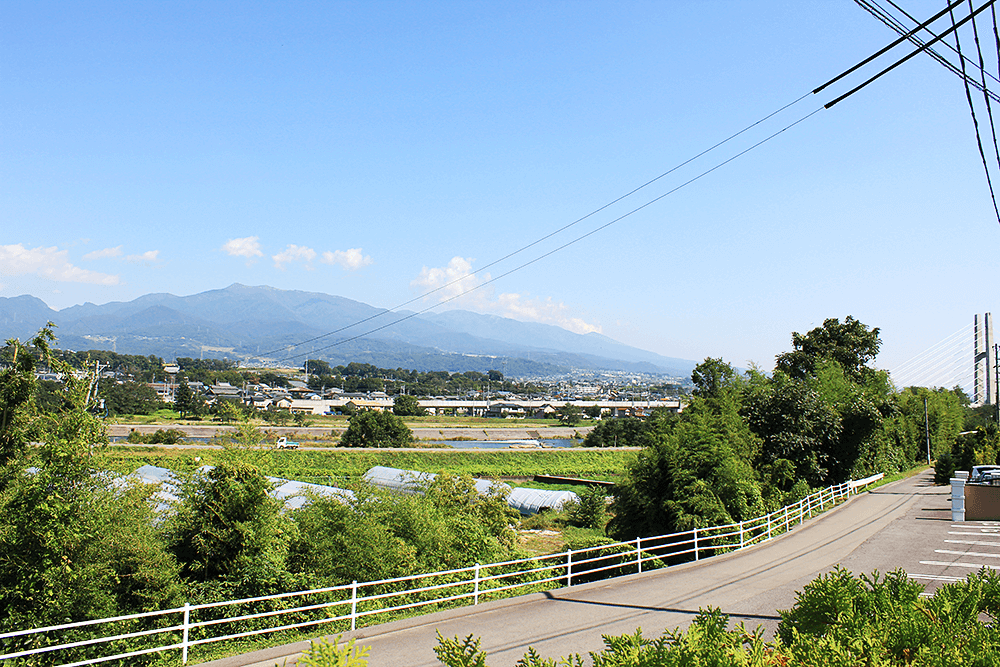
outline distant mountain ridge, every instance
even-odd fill
[[[76,305],[57,312],[32,295],[0,299],[0,334],[4,338],[28,338],[49,320],[56,324],[60,347],[70,349],[113,349],[120,353],[154,355],[170,360],[180,357],[224,357],[250,362],[301,364],[305,358],[321,358],[335,365],[355,361],[387,368],[460,371],[506,368],[509,376],[534,376],[559,374],[574,370],[608,370],[688,377],[696,362],[666,357],[620,343],[600,334],[575,334],[560,327],[462,311],[418,315],[408,312],[393,312],[342,297],[318,293],[234,284],[229,287],[181,297],[165,293],[148,294],[127,302]],[[366,332],[392,322],[396,324],[364,336]],[[324,338],[296,347],[299,342],[319,337]]]

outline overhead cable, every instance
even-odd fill
[[[403,322],[488,285],[554,254],[642,210],[744,155],[816,114],[823,109],[827,109],[845,99],[940,40],[993,4],[996,0],[989,0],[986,5],[976,10],[956,25],[845,94],[806,115],[746,149],[702,172],[698,175],[620,216],[581,235],[557,247],[477,285],[440,301],[428,307],[367,331],[306,352],[287,356],[282,361],[304,357],[363,337]],[[584,216],[482,267],[394,307],[335,330],[291,345],[287,345],[257,356],[267,356],[320,340],[373,320],[455,285],[521,253],[588,219],[638,192],[688,164],[725,144],[809,96],[807,93],[711,147]],[[952,0],[946,8],[895,41],[811,92],[815,95],[884,54],[959,5],[964,0]]]
[[[994,208],[998,223],[1000,223],[1000,208],[998,208],[989,167],[983,145],[982,138],[968,79],[965,75],[965,60],[961,56],[961,44],[953,11],[951,17],[955,32],[955,41],[962,67],[964,87],[969,108],[973,123],[977,144]],[[976,44],[978,49],[979,44],[975,21],[973,21],[974,34],[976,35]],[[990,116],[992,130],[992,113]],[[972,0],[969,0],[971,10]],[[980,51],[980,61],[982,61],[982,56]],[[989,101],[987,96],[987,106]]]
[[[851,96],[928,48],[953,32],[983,11],[993,5],[996,0],[988,0],[984,5],[973,11],[966,17],[955,24],[920,47],[882,70],[862,83],[828,103],[824,107],[828,109]],[[841,74],[822,86],[814,92],[818,92],[835,81],[839,80],[856,69],[861,65],[857,65],[846,72]],[[949,11],[963,0],[956,0],[943,11]],[[900,43],[905,38],[900,38],[896,43]],[[884,54],[888,47],[879,52]],[[868,61],[872,60],[876,56],[872,56]],[[924,27],[923,23],[918,29]],[[924,23],[930,23],[931,19]]]
[[[269,351],[257,356],[264,357],[281,352],[287,348],[307,344],[336,334],[376,319],[388,313],[403,308],[459,283],[507,260],[577,225],[635,194],[689,164],[728,143],[810,96],[806,93],[713,145],[678,164],[641,185],[575,220],[471,272],[388,309],[334,330],[294,344]],[[437,304],[444,303],[454,299],[448,299]],[[468,293],[463,291],[459,296]]]
[[[471,293],[540,261],[577,243],[599,232],[669,196],[763,145],[821,111],[820,107],[745,149],[677,186],[616,218],[585,233],[559,246],[467,290],[431,305],[426,308],[365,332],[301,354],[290,355],[280,361],[285,361],[302,357],[319,352],[359,339],[420,315],[437,307]]]
[[[905,36],[913,45],[924,46],[924,42],[921,38],[907,30],[905,26],[874,0],[854,0],[857,4],[899,34]],[[940,64],[960,78],[966,78],[962,71],[949,60],[932,48],[927,48],[926,52]],[[1000,102],[1000,96],[991,90],[984,84],[972,79],[968,82],[995,101]],[[886,1],[910,20],[916,24],[917,20],[891,0]],[[988,76],[1000,85],[1000,81],[992,73],[982,70],[983,76]],[[951,44],[944,40],[941,42],[952,51],[957,51]],[[933,37],[937,36],[928,26],[923,29]]]

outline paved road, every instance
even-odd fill
[[[993,559],[1000,566],[1000,526],[980,523],[951,524],[949,488],[932,486],[932,470],[866,493],[770,542],[743,551],[677,567],[384,624],[344,635],[370,647],[370,667],[439,667],[434,652],[436,631],[447,637],[472,634],[481,637],[491,667],[512,666],[531,645],[545,656],[555,657],[601,649],[601,635],[630,633],[640,626],[646,636],[658,636],[665,628],[686,627],[702,607],[718,607],[751,628],[761,624],[772,633],[779,620],[777,610],[793,606],[796,592],[815,577],[839,564],[855,572],[888,571],[901,567],[930,589],[974,571],[976,565]],[[309,644],[299,643],[209,663],[213,667],[271,667],[288,657],[288,663]]]

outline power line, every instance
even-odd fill
[[[915,45],[924,47],[924,43],[921,38],[907,30],[904,25],[886,10],[878,5],[877,0],[855,0],[856,3],[889,27]],[[962,71],[950,61],[932,48],[927,48],[926,52],[940,64],[960,78],[966,78]],[[988,89],[985,83],[981,83],[972,79],[969,83],[996,101],[1000,103],[1000,96]],[[914,23],[919,22],[891,0],[886,1]],[[1000,83],[999,79],[989,72],[980,68],[984,76],[988,76],[996,82]],[[956,53],[956,48],[946,41],[941,42],[952,51]],[[923,27],[925,31],[933,37],[938,36],[928,27]]]
[[[973,11],[966,17],[955,24],[920,47],[882,70],[861,84],[826,104],[824,108],[830,108],[851,96],[928,48],[953,32],[983,11],[993,5],[996,0],[989,0],[986,4]],[[847,74],[857,69],[861,65],[857,65],[829,82],[816,91],[821,90],[832,83],[842,78]],[[963,0],[956,0],[943,11],[949,11]],[[931,19],[914,29],[914,31],[922,28],[935,19]],[[901,37],[895,43],[901,43],[906,37]],[[877,56],[871,56],[866,62],[873,60]],[[885,48],[878,55],[885,52],[889,47]]]
[[[305,357],[350,342],[395,325],[475,291],[552,255],[638,212],[739,158],[816,114],[822,109],[831,107],[855,93],[943,38],[993,4],[996,0],[991,0],[952,27],[845,94],[795,121],[757,143],[699,174],[686,182],[606,223],[499,275],[423,309],[367,331],[306,352],[287,356],[282,361]],[[463,281],[489,268],[497,265],[565,231],[633,195],[679,169],[727,143],[806,98],[807,93],[727,138],[623,195],[568,224],[478,269],[405,302],[390,310],[386,310],[330,332],[291,345],[287,345],[257,356],[266,356],[323,339],[373,320],[397,309],[404,307]],[[962,0],[953,0],[945,9],[890,44],[811,92],[816,94],[864,66],[910,38],[962,2]]]
[[[577,237],[545,253],[460,293],[425,308],[373,329],[302,354],[291,355],[279,361],[286,361],[317,353],[358,339],[385,329],[429,311],[437,307],[473,292],[540,261],[577,243],[648,207],[730,163],[775,138],[821,111],[820,107],[749,147],[655,198],[600,226]]]
[[[969,83],[969,79],[965,75],[965,59],[961,57],[961,46],[954,15],[952,12],[951,17],[955,30],[955,36],[956,48],[960,56],[965,91],[968,104],[973,123],[977,144],[994,208],[998,223],[1000,223],[1000,208],[998,208],[989,167],[983,146],[981,134]],[[973,20],[973,27],[976,37],[975,42],[979,51],[978,31]],[[982,54],[979,50],[980,63],[982,61]],[[991,124],[992,128],[992,113],[990,113]],[[989,100],[987,96],[987,104],[989,109]],[[994,143],[995,141],[995,130],[994,132]],[[1000,152],[997,157],[1000,158]]]
[[[577,225],[633,195],[700,158],[730,142],[754,128],[809,97],[807,93],[779,108],[710,147],[685,160],[641,185],[575,220],[534,241],[523,246],[463,276],[425,292],[418,296],[383,311],[334,330],[300,342],[271,350],[256,356],[266,357],[288,348],[306,344],[328,337],[376,319],[388,313],[405,307],[455,285],[511,258]],[[470,292],[466,291],[436,304],[446,303]],[[380,327],[372,331],[380,330],[386,327]]]

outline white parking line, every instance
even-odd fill
[[[972,536],[977,536],[981,537],[986,536],[993,536],[993,532],[963,532],[949,531],[948,533],[949,535]],[[999,530],[995,532],[1000,532]]]
[[[991,542],[972,540],[948,540],[944,540],[945,543],[960,544],[964,544],[984,546],[996,546],[1000,547],[1000,542]]]
[[[917,579],[933,581],[938,581],[952,583],[960,581],[964,581],[964,577],[956,577],[941,575],[917,574],[909,574],[908,577],[915,580]]]
[[[970,552],[966,552],[950,550],[935,550],[935,553],[963,556],[972,557],[1000,558],[1000,554],[994,554]]]
[[[920,564],[948,567],[963,567],[977,569],[987,568],[988,569],[996,569],[1000,570],[1000,565],[975,564],[969,563],[930,561],[920,561]]]

